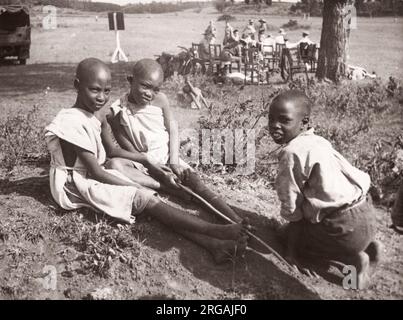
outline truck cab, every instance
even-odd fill
[[[29,11],[26,6],[14,5],[0,6],[0,60],[1,60],[7,57],[13,57],[17,58],[20,64],[25,65],[26,61],[29,57],[31,40],[31,32]]]

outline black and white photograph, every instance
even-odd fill
[[[212,316],[246,319],[259,312],[249,302],[280,300],[403,300],[403,0],[99,0],[0,0],[0,300],[95,300],[154,301],[147,310],[155,318],[208,318]]]

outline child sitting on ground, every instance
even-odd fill
[[[289,90],[277,96],[272,102],[269,112],[269,132],[275,143],[285,145],[279,155],[279,167],[276,188],[281,204],[281,216],[290,222],[283,230],[287,237],[287,259],[304,273],[312,275],[309,267],[303,265],[300,258],[306,258],[324,262],[335,261],[355,266],[357,271],[358,288],[363,289],[369,283],[370,271],[380,259],[381,244],[374,240],[375,226],[375,216],[373,207],[367,201],[367,193],[370,186],[370,179],[368,175],[354,167],[323,138],[314,134],[313,128],[307,128],[310,116],[311,102],[305,94],[297,90]]]
[[[112,104],[111,112],[108,116],[116,139],[122,148],[133,153],[142,155],[156,166],[160,166],[166,174],[157,175],[143,166],[140,162],[115,158],[111,162],[111,166],[122,173],[133,181],[150,188],[176,194],[181,192],[175,181],[187,183],[192,190],[201,196],[217,209],[234,221],[241,222],[242,220],[226,203],[222,198],[208,189],[201,181],[197,174],[179,156],[178,131],[166,96],[159,89],[163,81],[162,67],[155,61],[151,59],[143,59],[134,64],[132,76],[127,78],[131,85],[130,92]]]
[[[149,215],[178,232],[192,239],[207,249],[213,256],[216,262],[222,262],[235,251],[240,253],[246,248],[245,226],[241,224],[223,225],[209,223],[178,209],[169,206],[156,197],[155,192],[145,188],[127,178],[118,171],[110,169],[110,163],[106,162],[106,158],[120,157],[129,159],[133,161],[141,161],[141,155],[123,150],[115,146],[111,130],[105,116],[104,105],[108,102],[111,89],[111,76],[109,68],[100,60],[92,58],[81,61],[77,68],[74,83],[77,93],[76,102],[72,108],[62,109],[50,124],[45,128],[45,137],[51,155],[50,184],[52,196],[61,207],[67,210],[72,210],[84,207],[88,207],[128,223],[134,222],[134,217],[142,212]]]

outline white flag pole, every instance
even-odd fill
[[[116,17],[117,13],[115,12],[114,11],[113,16],[115,32],[116,44],[116,48],[112,56],[111,61],[112,63],[116,63],[119,61],[123,61],[128,62],[128,58],[127,57],[121,48],[120,43],[119,31],[117,25],[117,19]]]

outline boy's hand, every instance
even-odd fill
[[[181,180],[179,181],[185,181],[187,173],[186,168],[183,167],[179,165],[175,164],[170,164],[170,167],[175,175]]]
[[[173,187],[175,189],[179,189],[181,188],[177,185],[178,179],[178,178],[175,174],[167,172],[166,172],[163,177],[162,182],[169,187]]]
[[[180,189],[176,182],[177,178],[176,176],[168,166],[154,162],[148,159],[148,163],[147,167],[151,176],[155,177],[157,180],[163,183],[169,187],[172,187],[176,189]]]

